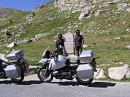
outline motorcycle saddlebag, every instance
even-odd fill
[[[77,71],[77,76],[81,78],[82,79],[92,79],[94,75],[94,72],[92,66],[89,64],[81,64],[83,65],[79,65],[76,71]]]
[[[87,63],[92,62],[93,56],[93,51],[91,50],[85,50],[87,51],[82,51],[81,55],[79,56],[81,64],[82,63]]]
[[[9,78],[16,78],[20,77],[21,73],[20,75],[20,70],[17,65],[9,65],[5,68],[4,68],[6,76]]]

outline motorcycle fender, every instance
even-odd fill
[[[83,64],[79,65],[77,69],[76,68],[77,74],[77,76],[81,78],[82,79],[92,79],[94,75],[94,71],[92,66],[89,64],[84,64],[82,65]]]

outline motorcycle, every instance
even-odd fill
[[[24,74],[27,69],[29,66],[27,63],[27,62],[23,57],[24,55],[22,50],[14,50],[16,51],[12,51],[6,56],[8,61],[7,62],[1,59],[0,60],[0,77],[1,79],[5,79],[9,78],[15,83],[20,83],[22,82],[24,78]]]
[[[55,76],[56,80],[57,79],[63,80],[61,79],[73,80],[75,77],[77,81],[81,84],[86,85],[90,84],[93,80],[94,72],[94,66],[91,64],[96,64],[95,59],[90,63],[80,63],[80,62],[79,58],[76,62],[71,62],[66,56],[62,55],[58,55],[58,54],[54,52],[55,53],[52,53],[48,50],[46,50],[43,54],[43,58],[38,62],[43,64],[42,65],[41,69],[40,67],[37,74],[39,79],[43,82],[51,82]],[[49,57],[46,57],[47,56]]]

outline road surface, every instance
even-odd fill
[[[130,97],[130,83],[114,82],[99,81],[95,80],[88,86],[81,85],[76,82],[76,80],[74,81],[62,80],[60,83],[60,81],[55,79],[50,83],[41,83],[39,79],[38,80],[37,75],[29,75],[31,76],[26,76],[23,83],[19,85],[11,82],[10,79],[5,80],[1,79],[0,80],[0,97]]]

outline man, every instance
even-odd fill
[[[80,35],[80,30],[78,29],[76,29],[76,33],[74,41],[75,43],[75,47],[77,55],[78,57],[82,52],[82,45],[84,44],[84,40],[82,35]]]
[[[62,38],[62,34],[60,34],[62,33],[58,34],[58,38],[56,42],[56,47],[58,54],[63,54],[64,45],[65,39]]]

